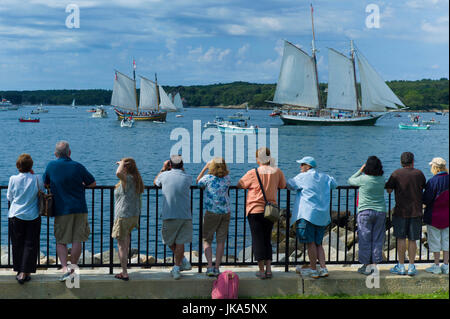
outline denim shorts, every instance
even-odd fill
[[[409,240],[413,240],[415,241],[421,239],[422,225],[422,217],[410,218],[406,218],[400,217],[393,215],[392,222],[394,230],[393,234],[396,238],[400,239],[404,239],[408,238]]]
[[[300,219],[297,223],[296,232],[299,243],[310,243],[314,242],[317,245],[322,245],[322,243],[326,227],[320,226],[315,225],[304,219]]]

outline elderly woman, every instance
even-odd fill
[[[427,272],[438,274],[449,274],[449,267],[448,263],[449,259],[449,175],[446,166],[446,161],[442,158],[437,157],[432,159],[430,163],[431,171],[434,176],[427,182],[423,196],[423,204],[426,206],[423,218],[424,223],[427,224],[427,236],[429,249],[434,255],[434,265],[426,269]],[[443,264],[439,268],[440,254],[443,250]]]
[[[119,165],[116,171],[116,175],[120,180],[116,186],[114,192],[115,206],[114,204],[115,218],[112,233],[112,237],[118,240],[118,253],[122,269],[122,272],[114,277],[128,282],[129,278],[127,271],[127,261],[129,249],[131,231],[135,228],[139,226],[139,218],[141,211],[141,195],[144,191],[144,185],[139,171],[133,158],[125,158],[116,163]]]
[[[257,174],[259,175],[268,201],[274,204],[277,204],[277,194],[279,188],[283,189],[286,188],[286,181],[283,172],[278,168],[270,166],[273,160],[270,156],[270,149],[263,147],[256,151],[256,159],[259,166],[257,169],[253,169],[247,172],[239,181],[237,185],[238,188],[248,189],[246,205],[246,213],[250,226],[252,238],[252,245],[255,258],[258,263],[259,271],[254,275],[261,279],[272,278],[272,273],[271,269],[272,253],[271,235],[274,223],[264,217],[264,212],[266,203],[258,180]]]
[[[206,258],[208,263],[206,276],[217,276],[221,273],[219,269],[223,254],[228,232],[228,228],[230,220],[230,202],[228,192],[231,182],[228,169],[224,159],[219,156],[207,163],[196,179],[199,187],[205,188],[205,207],[206,211],[203,222],[203,244]],[[212,249],[211,245],[215,233],[217,242],[215,267],[212,266]],[[204,175],[207,169],[209,174]]]
[[[382,261],[382,252],[385,234],[386,208],[384,195],[385,181],[383,174],[383,169],[381,161],[375,156],[370,156],[362,167],[352,176],[348,180],[349,185],[359,186],[359,195],[357,220],[358,226],[359,250],[359,260],[362,265],[358,270],[359,274],[370,275],[375,269],[376,265]]]
[[[19,273],[16,276],[18,283],[22,284],[27,281],[31,280],[30,274],[36,272],[40,235],[41,219],[39,215],[38,198],[38,189],[44,190],[43,182],[41,178],[35,175],[32,169],[33,165],[33,160],[29,154],[21,154],[17,160],[16,164],[19,174],[10,177],[7,192],[7,198],[10,203],[9,216],[9,234],[12,242],[13,262],[13,269]]]

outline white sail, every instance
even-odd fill
[[[280,73],[274,97],[274,102],[276,103],[302,106],[310,108],[319,108],[317,85],[314,62],[313,58],[303,51],[285,40],[283,56]]]
[[[73,99],[71,106],[74,107],[75,107],[75,99]]]
[[[398,109],[397,105],[400,105],[404,107],[404,105],[388,86],[378,73],[372,68],[364,56],[359,52],[357,53],[361,84],[361,95],[362,104],[361,109],[364,111],[386,111],[386,108]]]
[[[171,102],[172,101],[173,103],[174,100],[171,92],[170,94],[169,92],[168,96]]]
[[[328,85],[327,104],[327,108],[330,108],[346,110],[357,110],[356,90],[354,76],[354,70],[352,60],[340,53],[332,49],[329,49],[328,64]]]
[[[174,98],[174,104],[178,111],[179,110],[183,110],[183,105],[180,94],[178,93],[177,93]]]
[[[169,97],[161,85],[159,85],[160,103],[160,107],[162,110],[169,111],[176,111],[177,109],[170,99]]]
[[[156,110],[157,108],[157,100],[156,87],[155,82],[152,81],[141,76],[140,89],[140,94],[139,109],[142,110]]]
[[[137,110],[136,99],[135,84],[134,80],[123,74],[117,71],[116,73],[111,101],[111,105],[118,107],[122,109],[130,110],[135,111]]]

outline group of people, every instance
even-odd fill
[[[429,249],[434,253],[435,264],[426,271],[448,274],[449,179],[445,159],[435,157],[430,164],[434,177],[427,182],[422,172],[414,168],[414,154],[407,152],[401,155],[401,168],[393,172],[388,181],[384,180],[381,161],[373,155],[347,182],[359,187],[357,222],[358,226],[360,273],[369,275],[382,260],[387,210],[385,204],[384,191],[395,192],[395,207],[393,217],[394,234],[398,240],[399,263],[391,269],[392,273],[414,275],[417,271],[414,266],[416,250],[416,240],[420,239],[422,220],[427,224]],[[33,162],[29,154],[21,154],[16,163],[19,174],[10,177],[7,196],[11,204],[9,212],[9,234],[12,240],[13,265],[17,281],[22,284],[30,280],[30,274],[36,272],[41,220],[38,211],[38,191],[48,187],[54,196],[54,233],[63,274],[59,280],[64,281],[70,277],[73,270],[68,267],[68,245],[71,244],[70,261],[72,265],[77,265],[81,252],[82,243],[87,241],[90,233],[85,196],[85,188],[96,187],[95,177],[81,164],[72,160],[68,142],[62,140],[56,144],[55,155],[57,159],[49,163],[42,178],[32,172]],[[297,271],[306,276],[317,278],[328,276],[322,243],[326,227],[330,224],[330,192],[338,186],[334,178],[318,171],[315,159],[309,156],[298,160],[300,173],[287,181],[281,169],[274,167],[269,148],[263,147],[256,151],[257,168],[248,171],[237,183],[237,188],[248,189],[245,212],[251,230],[253,254],[259,266],[255,276],[260,279],[272,279],[272,245],[271,241],[273,222],[263,216],[267,202],[277,204],[278,189],[286,188],[297,193],[290,225],[296,224],[296,234],[299,242],[306,244],[310,263],[308,268],[297,267]],[[172,250],[175,264],[170,272],[174,279],[180,279],[182,271],[190,270],[192,266],[184,255],[184,246],[192,241],[193,227],[190,206],[190,188],[193,179],[184,169],[183,160],[180,155],[173,155],[164,163],[153,184],[162,188],[163,199],[162,210],[162,242]],[[215,158],[206,164],[196,179],[197,184],[204,189],[203,247],[207,262],[206,276],[219,276],[230,220],[230,208],[229,189],[231,181],[224,158]],[[122,271],[114,277],[128,282],[127,262],[131,231],[139,226],[139,220],[144,184],[134,158],[124,158],[117,162],[116,176],[119,180],[114,191],[114,222],[111,236],[117,240],[119,257]],[[212,243],[215,235],[216,241],[216,257],[213,265]],[[409,266],[407,272],[404,265],[406,248],[409,255]],[[444,263],[439,267],[440,251],[444,251]],[[421,213],[425,204],[425,214]]]

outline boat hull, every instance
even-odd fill
[[[416,130],[426,130],[430,129],[430,127],[429,125],[423,126],[411,125],[399,124],[399,129]]]
[[[217,127],[219,131],[219,132],[223,133],[240,134],[255,134],[258,132],[258,128],[253,127],[245,128],[231,126],[227,126],[219,125]]]
[[[139,115],[133,114],[133,120],[136,121],[152,121],[165,122],[167,114],[167,112],[159,112],[152,115]],[[124,113],[119,110],[115,108],[114,107],[114,112],[115,112],[118,118],[118,120],[121,120],[130,115],[124,115]]]
[[[333,119],[329,118],[317,117],[311,117],[291,115],[285,115],[283,114],[279,116],[285,125],[297,125],[320,126],[373,126],[379,118],[384,115],[371,116],[369,117],[349,118]]]
[[[19,118],[19,122],[30,123],[39,123],[40,121],[40,119],[36,118],[38,119],[29,119]]]

